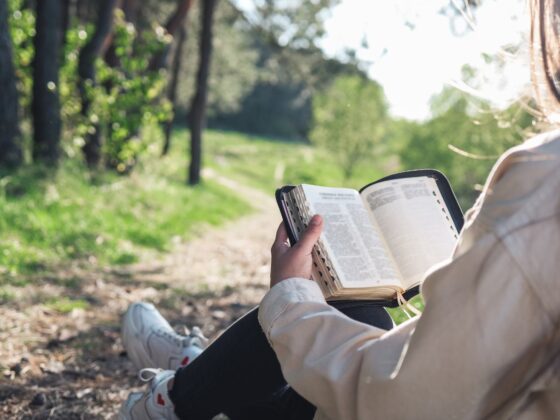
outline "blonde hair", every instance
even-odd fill
[[[530,39],[531,63],[531,74],[533,87],[537,104],[548,121],[556,124],[560,122],[560,40],[558,35],[560,22],[560,0],[529,0],[531,22]]]

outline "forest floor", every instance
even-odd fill
[[[255,208],[251,214],[217,228],[204,228],[194,240],[177,246],[174,252],[159,259],[146,259],[135,265],[102,268],[78,262],[40,274],[24,288],[16,301],[0,307],[0,418],[47,419],[98,419],[113,418],[129,392],[143,387],[123,348],[120,336],[120,318],[131,302],[142,300],[153,302],[178,332],[198,324],[209,338],[214,339],[231,323],[257,304],[266,292],[269,278],[269,251],[279,217],[273,198],[264,193],[211,173],[205,175],[239,192]]]

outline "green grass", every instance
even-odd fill
[[[69,313],[75,309],[83,309],[85,310],[89,308],[89,303],[82,299],[70,299],[66,297],[61,298],[54,298],[50,300],[46,303],[46,306],[60,313],[65,314]]]
[[[330,186],[346,186],[354,188],[359,188],[389,172],[386,161],[374,161],[357,165],[353,177],[345,180],[339,165],[336,161],[334,156],[304,143],[250,136],[234,132],[216,131],[208,131],[205,137],[206,160],[205,164],[220,173],[273,194],[277,187],[286,184],[295,184],[306,183]],[[175,134],[182,136],[187,136],[180,130]]]
[[[14,301],[16,299],[16,295],[10,290],[7,287],[3,286],[4,287],[0,287],[0,304],[3,304]]]
[[[404,310],[399,307],[395,308],[387,308],[388,313],[397,325],[409,319],[409,317]],[[424,304],[423,299],[421,295],[418,295],[409,300],[409,304],[413,306],[421,312],[422,312],[424,308]],[[409,309],[408,314],[409,312],[410,316],[414,316]]]
[[[65,160],[55,174],[30,167],[24,168],[17,173],[0,178],[0,280],[15,285],[24,285],[26,274],[44,270],[52,266],[72,260],[94,261],[102,265],[134,263],[144,251],[166,252],[170,250],[175,238],[189,238],[202,224],[217,225],[252,211],[249,205],[231,191],[209,180],[196,187],[185,186],[186,162],[184,155],[177,154],[161,160],[154,153],[147,153],[143,161],[130,176],[120,176],[108,173],[93,181],[84,167],[75,160]]]

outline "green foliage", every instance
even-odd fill
[[[495,111],[483,102],[476,101],[455,90],[446,89],[434,101],[436,116],[424,124],[401,122],[397,130],[402,142],[400,157],[404,169],[409,169],[429,167],[441,170],[448,176],[463,207],[470,208],[479,190],[496,159],[507,149],[521,142],[527,135],[527,130],[532,127],[532,118],[518,103],[503,111]]]
[[[351,177],[357,164],[372,159],[382,151],[387,121],[387,107],[382,89],[377,83],[357,76],[340,76],[324,93],[314,96],[313,103],[314,126],[310,135],[312,143],[328,150],[336,157],[346,179]]]
[[[273,38],[274,42],[296,48],[309,48],[315,46],[318,41],[324,36],[325,32],[324,23],[327,15],[324,12],[339,3],[339,0],[292,1],[276,0],[261,0],[255,2],[255,17],[266,36]]]
[[[32,80],[32,68],[31,66],[34,55],[33,38],[35,34],[35,16],[31,9],[23,7],[25,0],[8,0],[10,33],[13,45],[13,57],[16,74],[18,81],[20,107],[28,116],[31,102]]]
[[[0,266],[0,278],[12,284],[25,284],[25,276],[39,269],[43,271],[58,264],[73,260],[81,261],[85,264],[125,264],[137,261],[142,253],[154,253],[169,251],[174,241],[187,238],[202,224],[218,225],[250,211],[250,207],[232,192],[212,182],[208,182],[196,188],[185,188],[183,155],[173,154],[162,161],[156,158],[159,149],[152,148],[147,151],[147,160],[130,176],[125,178],[109,173],[92,180],[86,168],[76,161],[65,160],[56,175],[34,167],[27,167],[8,177],[0,178]]]
[[[79,52],[86,42],[88,34],[87,29],[92,30],[92,26],[87,28],[81,25],[77,25],[69,28],[67,31],[62,60],[59,74],[60,84],[59,89],[61,109],[61,117],[63,122],[62,147],[66,155],[70,157],[75,157],[79,152],[79,147],[83,144],[78,138],[80,132],[85,131],[85,123],[84,118],[81,113],[81,100],[78,88],[78,62]]]
[[[86,123],[80,134],[84,135],[102,127],[105,139],[103,150],[106,164],[121,173],[129,170],[135,165],[140,153],[149,145],[139,134],[142,126],[165,121],[171,117],[171,105],[162,95],[166,86],[165,73],[158,70],[149,70],[150,59],[158,54],[166,47],[170,40],[161,27],[155,28],[138,33],[133,25],[125,21],[121,10],[116,11],[113,41],[114,50],[118,66],[110,66],[100,58],[96,62],[98,84],[88,84],[87,94],[92,103]]]
[[[214,28],[215,35],[213,56],[209,82],[208,112],[209,126],[269,136],[304,139],[308,136],[311,119],[311,97],[330,83],[339,74],[348,72],[354,74],[359,73],[355,63],[347,63],[326,59],[322,51],[315,45],[324,31],[325,11],[336,2],[331,1],[305,2],[299,0],[291,3],[276,1],[258,2],[259,10],[246,16],[227,1],[218,3]],[[185,48],[178,97],[182,115],[186,115],[194,89],[198,55],[197,50],[199,31],[198,12],[196,8],[201,4],[196,2],[188,23],[188,39]],[[281,31],[290,27],[283,37]]]

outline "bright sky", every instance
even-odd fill
[[[346,47],[358,48],[358,57],[368,63],[368,74],[382,84],[394,115],[415,119],[422,119],[429,116],[429,101],[431,96],[441,90],[446,83],[460,80],[460,70],[465,62],[482,69],[488,80],[480,94],[492,98],[498,105],[506,102],[525,85],[529,78],[525,55],[509,59],[503,73],[498,74],[484,65],[481,53],[495,54],[502,46],[518,39],[528,26],[524,1],[514,0],[484,0],[476,16],[476,29],[460,37],[454,36],[450,28],[450,18],[439,13],[443,6],[449,4],[449,0],[344,0],[333,10],[326,24],[327,35],[320,45],[329,56],[340,56]],[[365,38],[368,48],[359,48]],[[465,20],[457,18],[457,23],[464,24]],[[464,0],[456,0],[459,4]]]
[[[484,0],[476,15],[476,26],[474,31],[467,31],[461,36],[454,36],[451,30],[449,17],[441,14],[440,9],[451,2],[462,4],[463,0],[341,0],[340,4],[330,11],[326,24],[327,36],[319,43],[328,56],[343,57],[346,48],[357,49],[359,58],[365,62],[369,76],[380,82],[390,103],[392,115],[414,119],[423,119],[429,116],[429,99],[447,84],[460,81],[461,67],[466,63],[481,69],[485,79],[484,88],[477,91],[480,95],[491,99],[499,106],[505,104],[530,81],[525,53],[507,59],[503,71],[499,72],[484,64],[482,53],[496,54],[500,47],[519,40],[521,35],[526,32],[528,25],[524,0]],[[237,0],[242,8],[250,8],[251,0]],[[465,24],[465,20],[457,19],[457,24]],[[367,46],[363,47],[365,39]]]

